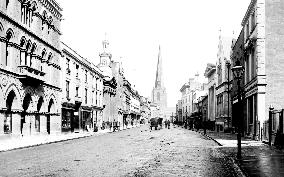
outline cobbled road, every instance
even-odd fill
[[[60,176],[89,177],[93,176],[102,177],[146,177],[151,176],[155,177],[198,176],[212,177],[233,176],[238,176],[239,174],[234,165],[220,150],[219,146],[213,141],[196,132],[178,127],[167,129],[163,128],[159,130],[150,130],[148,124],[140,127],[107,134],[55,143],[0,153],[0,176],[55,177]]]

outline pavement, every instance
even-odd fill
[[[98,136],[106,133],[110,133],[114,131],[107,129],[103,129],[105,130],[100,130],[97,132],[90,132],[70,133],[61,133],[57,134],[41,135],[18,136],[10,136],[8,135],[0,136],[0,152],[10,151],[12,150],[25,148],[29,147],[38,146],[43,144],[47,144],[65,141],[87,137],[92,136]],[[127,129],[133,128],[137,126],[128,126]],[[141,125],[136,125],[139,126]]]
[[[256,177],[284,177],[284,149],[278,149],[274,146],[270,146],[262,142],[244,138],[242,136],[241,146],[242,144],[242,159],[240,160],[236,159],[237,149],[237,134],[219,132],[207,131],[205,136],[213,140],[220,145],[220,147],[224,153],[228,155],[238,166],[242,172],[243,176]],[[199,133],[204,135],[203,130],[200,130]]]

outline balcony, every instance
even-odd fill
[[[22,65],[18,66],[19,70],[19,74],[18,78],[24,83],[30,84],[34,84],[36,85],[44,83],[44,77],[45,73],[39,70],[27,65]]]

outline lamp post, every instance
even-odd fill
[[[232,128],[230,126],[231,121],[230,118],[230,114],[229,110],[230,106],[230,76],[229,78],[230,74],[230,70],[231,64],[228,60],[226,63],[228,73],[227,74],[227,80],[228,84],[227,91],[227,99],[228,97],[227,102],[228,106],[227,109],[228,107],[227,114],[227,118],[228,118],[227,120],[228,124],[228,128]]]
[[[237,141],[238,145],[237,158],[240,159],[241,159],[241,136],[242,118],[242,111],[241,94],[241,89],[240,82],[241,82],[244,70],[243,65],[242,67],[239,60],[237,60],[234,67],[231,69],[233,73],[235,81],[236,80],[237,80],[238,90],[238,101],[239,109],[241,110],[237,110],[240,112],[240,117],[238,119],[238,126]]]

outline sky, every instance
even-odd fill
[[[173,107],[181,97],[180,90],[181,86],[197,73],[203,76],[207,63],[216,63],[217,59],[217,51],[219,35],[237,38],[241,28],[241,22],[251,0],[137,0],[56,0],[63,9],[63,19],[61,25],[61,40],[82,56],[97,65],[99,62],[99,53],[102,52],[102,40],[107,39],[110,43],[109,48],[112,54],[114,61],[122,62],[125,72],[125,76],[140,95],[151,98],[151,93],[154,86],[159,48],[161,45],[161,54],[163,62],[163,78],[167,93],[168,106]]]

